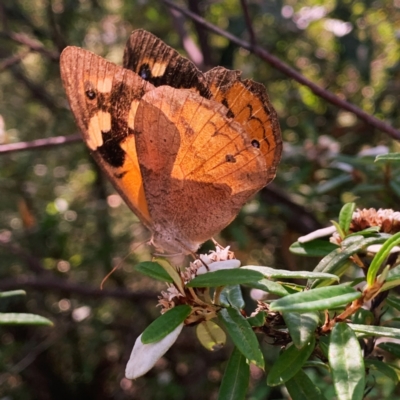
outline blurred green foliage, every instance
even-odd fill
[[[230,352],[229,346],[217,352],[208,352],[199,345],[192,330],[187,328],[167,355],[143,378],[133,381],[124,379],[124,369],[135,339],[159,313],[155,307],[158,290],[165,288],[134,272],[134,264],[151,258],[151,249],[142,244],[150,236],[101,174],[81,142],[0,155],[0,290],[26,289],[27,299],[2,303],[0,311],[31,313],[45,316],[54,322],[54,328],[34,327],[0,328],[0,398],[21,399],[112,399],[186,399],[215,399]],[[133,29],[142,28],[150,31],[184,54],[180,32],[184,32],[196,43],[200,43],[199,36],[206,35],[205,68],[217,65],[242,70],[244,75],[265,84],[279,116],[285,147],[276,181],[247,205],[237,219],[218,238],[222,244],[230,245],[243,264],[257,264],[292,270],[314,269],[313,260],[294,258],[287,249],[298,236],[326,224],[335,217],[345,202],[355,201],[358,207],[398,208],[400,197],[400,169],[387,162],[373,163],[375,154],[399,151],[399,145],[386,134],[375,130],[349,113],[330,104],[247,51],[233,46],[225,38],[209,33],[169,11],[162,1],[148,0],[3,0],[0,5],[0,145],[77,133],[60,80],[58,56],[64,46],[71,44],[83,47],[120,65],[125,42]],[[254,31],[260,44],[314,82],[394,126],[400,126],[399,88],[400,84],[399,40],[400,4],[399,0],[355,1],[264,1],[248,0]],[[188,1],[191,7],[200,10],[206,20],[244,39],[249,39],[240,2],[231,0],[213,1]],[[251,368],[251,399],[276,399],[288,396],[277,388],[265,388],[265,374]],[[384,398],[390,391],[383,375],[369,398]],[[262,342],[267,365],[272,365],[279,349]],[[107,280],[103,293],[99,289],[100,282],[112,267],[120,263],[121,267]]]

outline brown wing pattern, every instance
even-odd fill
[[[61,55],[61,75],[75,119],[92,154],[129,206],[153,233],[153,241],[158,247],[171,252],[180,251],[184,253],[197,250],[199,245],[220,231],[232,221],[244,203],[254,194],[274,178],[282,147],[277,117],[263,85],[240,78],[240,72],[217,67],[203,75],[193,64],[152,34],[142,30],[132,32],[125,49],[123,67],[117,66],[87,51],[73,47],[66,48]]]
[[[207,86],[207,83],[203,75],[191,61],[181,56],[178,52],[150,33],[140,29],[133,32],[127,42],[124,53],[123,64],[124,68],[130,69],[136,73],[142,78],[149,81],[155,86],[167,85],[179,89],[189,89],[197,92],[203,97],[210,98],[211,94]]]
[[[240,125],[226,116],[226,108],[211,100],[205,99],[195,93],[185,90],[178,90],[164,85],[148,93],[143,98],[137,111],[136,125],[138,132],[136,140],[139,161],[150,213],[154,221],[172,230],[178,241],[191,248],[193,243],[201,243],[214,235],[229,224],[249,197],[265,185],[266,175],[265,160],[260,150],[251,146],[246,133]],[[152,129],[158,122],[163,129]],[[194,111],[198,117],[193,119]]]
[[[129,206],[147,226],[151,224],[144,192],[141,175],[137,159],[134,135],[134,122],[136,110],[142,96],[154,87],[134,73],[107,61],[88,51],[74,47],[67,47],[62,53],[60,61],[62,79],[75,120],[82,133],[83,137],[93,156]]]
[[[251,80],[240,80],[241,71],[231,71],[221,67],[216,67],[205,74],[210,89],[213,95],[213,99],[228,108],[228,115],[235,121],[242,125],[247,134],[252,145],[260,148],[265,158],[268,171],[268,178],[265,185],[271,181],[275,176],[277,166],[281,157],[282,145],[279,124],[276,112],[270,102],[264,86]]]

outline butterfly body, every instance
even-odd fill
[[[61,55],[61,73],[71,107],[85,141],[96,160],[129,206],[152,232],[152,242],[157,249],[172,253],[188,254],[197,250],[200,245],[228,225],[235,217],[244,203],[274,178],[281,151],[280,133],[275,113],[262,86],[251,81],[241,81],[239,73],[219,67],[203,75],[195,66],[148,32],[140,30],[134,32],[128,42],[124,57],[124,67],[117,66],[87,51],[74,47],[67,47]]]

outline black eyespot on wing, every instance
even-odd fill
[[[91,100],[95,99],[96,95],[96,93],[94,91],[90,90],[89,90],[85,92],[86,96]]]
[[[231,154],[227,154],[225,158],[226,162],[236,163],[234,162],[236,162],[236,158]]]
[[[260,143],[259,141],[254,139],[254,140],[251,141],[251,145],[256,148],[260,148]]]
[[[152,77],[151,70],[148,64],[146,63],[144,64],[142,64],[139,69],[139,73],[138,75],[143,79],[147,81],[149,81],[151,78]]]
[[[97,95],[96,91],[92,82],[88,81],[86,81],[84,85],[85,89],[85,93],[86,97],[90,100],[94,100],[95,99]]]

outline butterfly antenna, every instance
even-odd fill
[[[122,264],[125,260],[141,246],[147,243],[147,241],[144,241],[139,243],[125,255],[123,259],[105,276],[101,282],[100,287],[101,291],[102,290],[105,283],[108,279]]]

